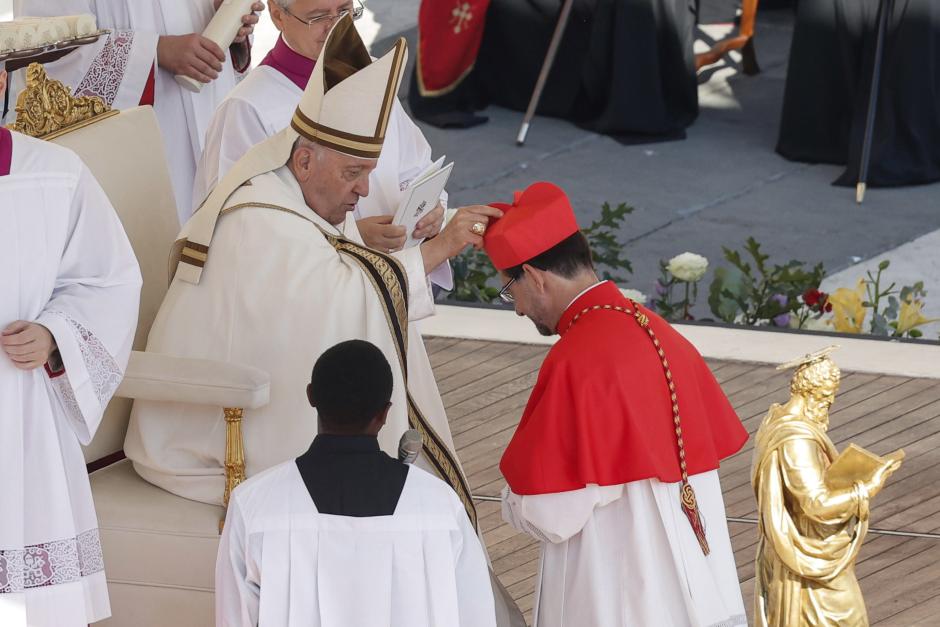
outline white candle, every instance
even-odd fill
[[[203,32],[203,36],[213,41],[224,51],[230,47],[242,26],[242,17],[251,12],[251,7],[256,0],[224,0]],[[204,84],[187,76],[177,75],[176,80],[182,86],[192,92],[200,92]]]

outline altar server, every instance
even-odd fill
[[[90,486],[80,445],[91,442],[109,401],[123,377],[136,327],[141,281],[138,265],[125,233],[107,197],[81,160],[70,150],[0,128],[0,230],[5,242],[0,248],[0,625],[7,627],[82,627],[111,615],[102,552]],[[0,70],[0,98],[3,93],[7,74]]]
[[[249,480],[234,491],[221,541],[216,572],[216,614],[218,627],[323,626],[496,627],[494,602],[486,560],[480,541],[453,490],[440,480],[381,451],[377,438],[389,412],[393,383],[392,371],[381,350],[367,342],[351,339],[326,350],[315,363],[306,396],[317,411],[318,434],[306,452]]]
[[[14,16],[50,16],[88,14],[96,16],[98,28],[113,30],[110,35],[91,45],[81,46],[57,61],[45,65],[48,75],[70,87],[75,96],[92,95],[100,97],[113,108],[122,109],[144,104],[153,104],[164,140],[170,172],[181,223],[189,216],[196,162],[200,157],[209,121],[215,109],[236,83],[238,73],[246,72],[250,63],[249,35],[259,18],[255,14],[242,16],[243,25],[231,49],[225,50],[201,34],[223,0],[14,0]],[[187,76],[205,84],[200,92],[194,93],[182,87],[175,79],[176,75]],[[263,2],[255,2],[251,11],[264,10]]]

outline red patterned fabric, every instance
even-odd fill
[[[419,38],[417,64],[417,75],[419,88],[422,95],[439,95],[453,90],[470,71],[475,63],[482,39],[489,0],[422,0],[419,10],[418,25]]]
[[[5,176],[10,174],[12,162],[12,132],[0,125],[0,176]]]
[[[150,72],[139,102],[139,105],[147,105],[154,106],[155,77],[155,70],[156,64],[154,63],[151,68]]]
[[[546,358],[519,425],[502,458],[500,468],[513,492],[524,495],[564,492],[582,488],[589,484],[616,485],[651,478],[670,483],[681,481],[671,399],[662,364],[646,331],[633,318],[615,310],[594,310],[584,314],[573,326],[571,322],[580,311],[595,305],[614,305],[630,309],[639,308],[648,318],[666,354],[675,381],[689,475],[717,469],[720,461],[741,449],[749,436],[699,352],[661,317],[625,298],[613,282],[606,282],[581,295],[562,315],[557,329],[561,336]]]

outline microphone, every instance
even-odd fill
[[[416,429],[409,429],[405,431],[400,440],[398,452],[398,460],[407,464],[414,464],[423,446],[421,434]]]

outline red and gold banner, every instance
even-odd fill
[[[481,44],[489,0],[422,0],[419,11],[418,29],[419,35],[417,63],[417,76],[419,89],[422,96],[438,96],[452,91],[473,68]]]

